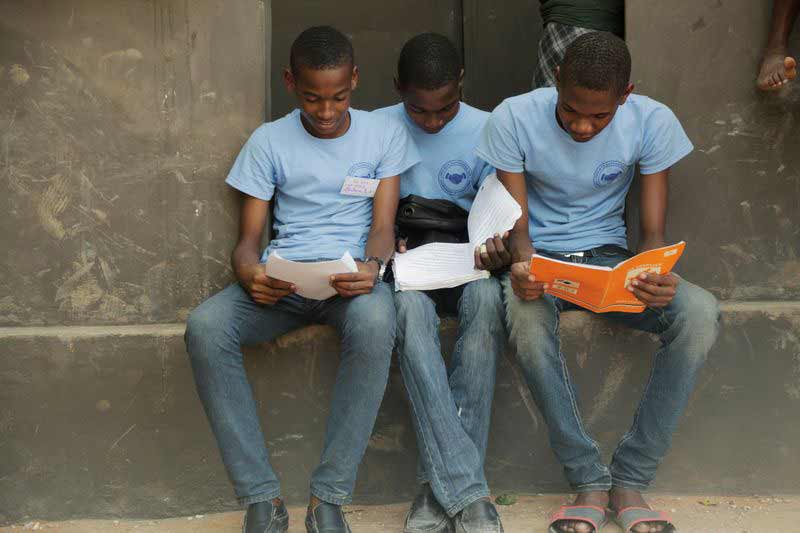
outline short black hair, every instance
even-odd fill
[[[596,91],[611,91],[619,95],[623,94],[629,83],[631,71],[631,57],[626,43],[620,38],[609,32],[590,32],[579,36],[567,47],[559,73],[560,83],[571,83],[577,86]]]
[[[428,90],[437,89],[459,78],[462,70],[462,62],[459,52],[455,46],[446,36],[435,33],[424,33],[411,38],[402,48],[398,62],[398,83],[404,87],[412,86],[418,88]]]
[[[290,65],[292,72],[296,74],[300,66],[306,67],[316,70],[323,70],[336,68],[348,64],[355,65],[355,60],[353,47],[349,39],[338,30],[330,26],[314,26],[305,30],[296,38],[291,47],[290,56]]]

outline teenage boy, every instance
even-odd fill
[[[406,519],[404,531],[408,533],[430,533],[455,531],[464,532],[488,532],[503,531],[499,517],[491,501],[483,470],[489,427],[497,361],[505,343],[501,286],[497,278],[490,277],[453,289],[396,292],[398,357],[411,406],[420,456],[418,474],[419,490]],[[464,72],[458,51],[446,37],[435,33],[426,33],[414,37],[404,45],[399,58],[395,86],[403,101],[399,104],[380,110],[402,122],[419,150],[422,162],[401,174],[401,197],[412,195],[452,202],[468,212],[482,180],[493,170],[473,153],[489,114],[460,102]],[[449,367],[445,366],[440,347],[438,313],[456,312],[459,319],[458,337]],[[508,264],[510,257],[499,234],[475,252],[476,268],[492,270]],[[406,251],[405,241],[398,241],[398,254]]]
[[[559,312],[575,307],[543,292],[547,287],[528,272],[533,251],[561,260],[610,267],[633,255],[626,248],[626,229],[623,217],[625,199],[638,164],[641,172],[641,230],[638,251],[664,246],[669,168],[689,153],[693,147],[675,116],[667,107],[644,96],[631,94],[629,53],[624,41],[609,33],[595,32],[579,36],[567,51],[557,75],[557,85],[507,99],[493,111],[482,136],[477,153],[496,168],[499,177],[530,217],[517,223],[510,236],[513,267],[503,281],[510,340],[534,398],[547,423],[550,442],[570,484],[578,494],[574,506],[563,507],[551,523],[550,532],[590,532],[600,530],[607,506],[627,532],[672,531],[668,517],[649,509],[641,494],[652,482],[694,386],[695,378],[718,334],[718,303],[710,293],[675,275],[643,274],[632,283],[631,291],[648,307],[641,314],[607,313],[600,315],[625,325],[659,335],[661,344],[631,429],[620,441],[609,467],[603,464],[597,443],[586,433],[577,406],[576,397],[560,347],[558,330]]]
[[[350,532],[341,507],[350,502],[358,466],[364,454],[385,389],[395,334],[395,309],[390,288],[378,278],[382,266],[394,249],[394,218],[399,195],[399,175],[419,160],[404,128],[387,117],[349,108],[350,97],[359,80],[352,47],[348,39],[333,27],[311,27],[299,35],[291,47],[290,64],[284,75],[286,87],[297,99],[300,108],[257,129],[244,146],[225,182],[243,193],[238,243],[232,252],[232,266],[238,281],[199,306],[188,318],[186,340],[197,388],[240,504],[248,505],[243,528],[245,533],[286,532],[289,518],[280,496],[279,482],[270,466],[253,396],[245,372],[240,344],[261,343],[313,322],[332,325],[342,338],[341,354],[320,463],[312,473],[306,527],[309,532]],[[265,276],[264,263],[274,250],[290,261],[311,261],[338,258],[347,250],[357,260],[358,272],[334,275],[330,282],[339,295],[320,301],[300,297],[292,284]],[[373,197],[347,195],[345,184],[353,180],[379,180]],[[262,255],[259,245],[273,199],[275,237]]]

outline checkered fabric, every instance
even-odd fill
[[[555,85],[555,68],[560,65],[563,60],[566,48],[579,36],[596,30],[586,28],[566,25],[549,21],[545,27],[539,42],[538,53],[538,63],[534,72],[533,83],[533,88],[549,87]]]

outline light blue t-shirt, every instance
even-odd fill
[[[474,153],[489,113],[470,106],[461,102],[456,116],[441,130],[434,134],[427,133],[414,123],[405,110],[403,103],[380,109],[375,112],[388,114],[404,124],[418,150],[422,161],[404,172],[401,177],[401,198],[412,194],[430,199],[442,199],[451,201],[468,212],[483,179],[494,170]]]
[[[536,249],[564,252],[585,250],[608,244],[626,246],[626,229],[623,219],[625,200],[637,163],[643,176],[665,170],[690,153],[693,147],[676,117],[668,107],[645,96],[632,94],[618,110],[611,122],[594,138],[584,143],[575,142],[559,125],[556,118],[557,92],[555,88],[544,88],[504,100],[492,113],[482,134],[477,152],[480,157],[497,168],[509,172],[524,172],[528,191],[530,237]]]
[[[372,220],[373,198],[340,194],[346,177],[381,179],[401,174],[419,161],[418,153],[402,124],[386,115],[350,109],[350,127],[343,136],[332,139],[321,139],[310,135],[302,125],[300,110],[295,110],[279,120],[264,124],[255,130],[240,152],[226,180],[229,185],[248,195],[264,200],[275,200],[273,227],[276,233],[261,257],[263,262],[273,250],[289,260],[339,259],[346,250],[356,259],[362,258]]]

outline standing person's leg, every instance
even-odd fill
[[[245,371],[241,344],[254,344],[273,339],[288,331],[305,325],[307,321],[302,315],[302,301],[296,296],[286,297],[273,307],[255,303],[239,284],[233,284],[203,303],[190,314],[187,323],[185,339],[199,396],[204,407],[238,500],[243,505],[275,499],[280,496],[279,483],[270,465],[254,399]]]
[[[764,51],[759,73],[757,77],[757,88],[766,91],[778,90],[796,76],[796,60],[788,53],[788,41],[793,27],[800,11],[800,0],[773,0],[771,25],[767,44]]]
[[[325,441],[320,463],[311,474],[311,494],[322,501],[338,506],[350,503],[359,465],[366,449],[386,387],[395,335],[395,309],[390,288],[386,283],[378,282],[371,293],[350,298],[334,297],[318,304],[318,320],[336,328],[341,340],[341,357],[334,386],[330,413],[326,424]]]
[[[498,362],[506,345],[507,339],[502,287],[498,278],[491,277],[471,282],[465,286],[459,302],[458,314],[459,318],[458,336],[449,367],[449,381],[453,399],[464,429],[474,443],[479,453],[482,468],[485,460]]]
[[[622,439],[614,453],[611,465],[612,484],[610,507],[617,510],[633,507],[649,508],[641,495],[655,477],[657,468],[669,449],[673,434],[690,398],[698,373],[717,337],[719,328],[719,308],[716,299],[707,291],[685,280],[680,280],[675,297],[669,305],[662,309],[649,309],[639,314],[614,313],[608,317],[637,329],[660,335],[661,346],[654,358],[651,372],[631,428]],[[651,526],[660,532],[664,527],[664,523],[644,522],[637,531],[647,532]]]
[[[397,347],[400,366],[410,403],[420,456],[422,489],[415,499],[406,520],[405,531],[451,531],[447,515],[453,516],[469,504],[489,494],[483,472],[481,458],[472,440],[464,430],[452,395],[439,340],[439,319],[434,301],[428,294],[418,291],[403,291],[395,293],[394,299],[397,310]],[[430,493],[425,484],[430,484],[436,501],[431,501]]]
[[[534,71],[533,84],[533,89],[555,86],[555,69],[562,63],[567,47],[580,35],[594,31],[587,28],[566,25],[554,22],[550,22],[545,25],[539,42],[537,55],[538,59],[537,65]]]
[[[559,323],[559,300],[547,295],[532,301],[523,301],[514,294],[509,275],[502,278],[509,341],[533,397],[547,425],[550,445],[564,470],[565,476],[577,495],[575,506],[589,506],[601,510],[606,506],[612,481],[609,469],[604,465],[598,444],[586,433],[578,407],[578,399],[563,355],[560,348]],[[565,519],[556,522],[555,527],[562,531],[589,532],[593,530],[588,522]]]

